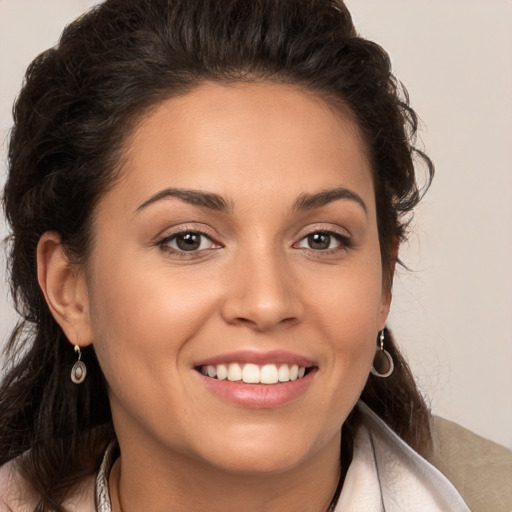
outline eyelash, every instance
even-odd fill
[[[319,255],[325,255],[337,253],[341,251],[345,251],[354,247],[354,242],[350,237],[346,235],[333,230],[325,229],[315,229],[304,236],[293,246],[307,251],[311,251]],[[324,235],[335,239],[339,244],[339,246],[332,248],[320,249],[316,249],[309,247],[300,247],[301,242],[307,241],[307,239],[315,235]]]
[[[209,234],[199,230],[193,229],[184,229],[166,236],[156,242],[156,245],[162,250],[168,253],[182,257],[197,257],[205,251],[221,247]],[[217,247],[210,247],[206,249],[194,249],[189,251],[169,246],[170,242],[177,240],[180,236],[184,236],[186,235],[192,235],[207,239],[210,243]],[[201,240],[200,245],[204,242]]]
[[[156,242],[156,244],[162,251],[183,257],[197,257],[206,251],[222,247],[209,234],[199,230],[191,229],[184,229],[166,236]],[[354,244],[350,237],[333,230],[323,229],[315,229],[304,236],[297,242],[292,247],[306,251],[311,251],[319,256],[337,253],[341,251],[345,251],[352,248]],[[176,241],[180,236],[191,235],[207,239],[214,246],[201,249],[202,239],[198,248],[187,251],[178,247],[172,247],[169,245],[172,241]],[[330,237],[329,246],[333,238],[337,241],[339,245],[333,248],[317,249],[310,247],[301,247],[301,243],[309,241],[307,239],[316,235],[322,235]]]

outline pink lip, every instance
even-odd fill
[[[247,384],[240,381],[234,381],[220,380],[204,376],[196,371],[198,377],[199,377],[210,392],[212,392],[221,399],[243,407],[254,408],[273,408],[286,405],[300,398],[306,391],[312,382],[316,373],[315,369],[301,378],[294,381],[269,385],[265,384]]]
[[[308,368],[315,365],[311,360],[297,354],[285,351],[278,351],[262,352],[247,350],[243,351],[232,352],[222,354],[199,361],[193,365],[197,367],[212,365],[236,363],[246,364],[249,363],[260,365],[269,364],[286,364],[290,365],[295,364],[299,366]]]

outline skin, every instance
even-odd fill
[[[330,107],[325,101],[298,88],[277,84],[256,83],[229,85],[206,84],[184,96],[166,100],[142,120],[128,140],[122,177],[101,199],[94,219],[94,244],[89,261],[82,268],[69,264],[56,233],[45,233],[38,247],[39,279],[50,308],[72,344],[93,344],[108,383],[114,423],[122,454],[112,472],[110,482],[114,510],[171,510],[325,511],[331,499],[339,476],[340,428],[362,391],[374,357],[377,332],[384,326],[391,297],[383,285],[373,183],[362,137],[350,116]],[[304,393],[280,407],[248,407],[223,399],[207,388],[195,366],[199,360],[239,350],[262,352],[282,349],[309,359],[316,368]],[[168,188],[216,193],[226,204],[225,210],[190,203],[190,197],[158,196]],[[175,233],[204,231],[198,251],[179,251]],[[298,209],[302,197],[342,188],[349,191],[348,197],[325,199]],[[310,234],[330,232],[327,249],[311,246]]]

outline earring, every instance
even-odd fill
[[[75,345],[74,349],[78,356],[78,360],[76,361],[71,370],[71,379],[73,383],[77,384],[81,384],[85,380],[87,373],[87,369],[85,364],[81,360],[81,351],[79,346]]]
[[[389,377],[393,373],[394,369],[394,362],[392,357],[389,352],[384,349],[384,335],[385,329],[381,329],[379,337],[380,347],[376,352],[372,366],[370,371],[374,375],[378,377],[385,378]]]

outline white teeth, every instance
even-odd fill
[[[216,369],[217,373],[217,378],[220,380],[224,380],[227,378],[228,374],[228,370],[226,366],[221,364],[222,365],[217,365]]]
[[[306,369],[295,364],[290,366],[286,364],[277,365],[275,364],[267,364],[260,367],[258,365],[249,363],[245,364],[232,363],[228,365],[223,364],[202,366],[199,369],[202,374],[211,378],[216,378],[220,380],[239,381],[252,384],[275,384],[279,382],[287,382],[296,380],[305,377]]]
[[[228,381],[238,381],[242,379],[242,371],[240,366],[236,363],[231,363],[228,368],[227,377]]]
[[[288,365],[282,365],[279,367],[278,374],[278,380],[281,382],[286,382],[290,380],[290,371]]]
[[[274,384],[278,382],[278,370],[275,364],[267,364],[261,368],[260,375],[260,382],[264,384]]]
[[[248,383],[260,383],[260,372],[258,366],[253,364],[245,364],[242,371],[242,378],[243,382]]]

